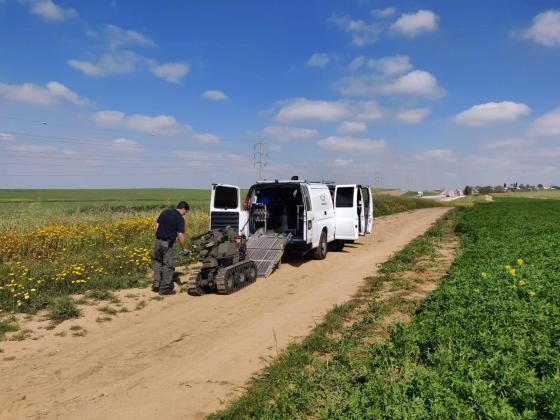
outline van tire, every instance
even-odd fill
[[[318,245],[316,249],[314,250],[313,254],[313,258],[317,260],[321,260],[325,259],[328,251],[327,236],[326,232],[323,230],[321,234],[320,240]]]

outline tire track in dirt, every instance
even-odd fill
[[[153,302],[141,311],[123,314],[109,323],[98,325],[91,321],[86,337],[61,339],[48,334],[36,341],[13,344],[19,346],[16,360],[0,361],[0,418],[107,419],[200,418],[224,406],[226,402],[240,394],[246,381],[272,359],[290,342],[305,336],[333,305],[345,302],[357,291],[366,276],[375,274],[377,264],[421,234],[449,208],[431,208],[377,218],[374,233],[345,248],[343,252],[331,252],[324,261],[293,261],[286,263],[270,277],[229,296],[208,295],[197,298],[182,294],[170,297],[161,302]]]

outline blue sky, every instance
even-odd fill
[[[377,177],[383,185],[413,189],[516,182],[559,184],[560,136],[560,6],[557,1],[318,1],[167,1],[163,5],[145,1],[0,0],[0,184],[8,188],[49,187],[207,187],[212,181],[249,185],[257,178],[253,163],[253,142],[264,140],[268,151],[265,176],[270,179],[299,175],[305,178],[370,183]]]

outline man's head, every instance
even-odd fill
[[[176,208],[179,213],[184,216],[189,210],[190,208],[189,204],[185,201],[181,201],[177,204]]]

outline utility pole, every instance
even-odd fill
[[[266,163],[265,159],[267,155],[265,151],[265,144],[263,141],[259,141],[254,144],[254,152],[253,154],[254,166],[257,170],[257,181],[262,180],[263,167],[265,167],[267,163]]]
[[[379,188],[381,185],[382,179],[382,175],[380,171],[376,171],[374,174],[374,187]]]

